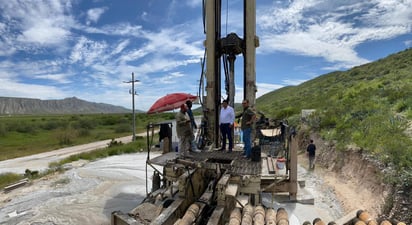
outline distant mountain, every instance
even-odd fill
[[[128,113],[132,110],[120,106],[116,106],[108,104],[100,103],[89,102],[76,98],[77,97],[66,98],[62,100],[45,100],[25,98],[5,97],[0,97],[0,114],[83,114],[106,113]]]

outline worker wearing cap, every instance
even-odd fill
[[[244,156],[245,158],[250,159],[251,157],[252,149],[252,142],[251,137],[252,127],[256,118],[255,114],[252,110],[249,105],[249,100],[246,99],[242,101],[243,113],[239,116],[242,117],[241,124],[241,129],[243,133],[244,149]]]
[[[186,103],[188,110],[187,108],[187,112],[186,112],[190,119],[191,123],[192,133],[193,133],[191,141],[191,146],[190,151],[193,152],[201,152],[197,148],[195,139],[194,134],[197,128],[197,127],[192,110],[192,102],[189,100],[187,100]]]
[[[186,104],[182,104],[180,108],[180,110],[176,115],[175,117],[176,121],[176,129],[177,135],[179,139],[179,152],[182,157],[184,157],[188,156],[188,151],[190,150],[191,146],[191,142],[193,134],[192,128],[191,127],[191,123],[190,119],[186,113],[188,109],[187,105]]]

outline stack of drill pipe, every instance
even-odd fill
[[[381,225],[391,225],[393,224],[389,221],[387,220],[383,220],[378,224]]]
[[[276,212],[273,208],[269,208],[266,213],[265,217],[266,223],[268,225],[276,225]]]
[[[379,221],[379,225],[406,225],[404,222],[400,222],[395,220],[388,220],[384,219]]]
[[[288,215],[287,211],[283,208],[278,208],[276,215],[276,224],[279,225],[289,225],[288,216]]]
[[[319,218],[315,218],[313,221],[313,225],[325,225],[325,223]]]
[[[336,222],[332,221],[327,224],[329,225],[337,225]]]
[[[366,225],[366,223],[361,220],[357,218],[356,218],[352,221],[352,225]]]
[[[370,225],[378,225],[377,221],[370,216],[368,212],[361,210],[360,209],[357,213],[357,218],[364,222],[365,224]]]
[[[402,222],[397,222],[396,225],[406,225],[406,223]]]
[[[253,225],[253,219],[254,207],[252,205],[248,204],[243,209],[242,220],[241,225]]]
[[[229,224],[230,225],[239,225],[241,224],[241,220],[242,218],[240,208],[237,208],[233,209],[230,215]]]
[[[307,221],[304,221],[302,225],[312,225],[311,222]]]
[[[265,210],[262,205],[261,207],[260,205],[258,206],[256,206],[254,211],[253,222],[254,220],[254,225],[265,225]]]
[[[192,225],[196,219],[199,213],[199,207],[198,205],[194,203],[188,208],[184,216],[180,220],[176,221],[175,225]]]

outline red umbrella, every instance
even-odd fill
[[[151,107],[148,111],[147,113],[149,114],[167,111],[173,110],[180,107],[183,104],[188,100],[193,101],[197,99],[197,96],[191,95],[192,94],[180,93],[171,93],[173,94],[168,94],[165,96],[157,100]]]

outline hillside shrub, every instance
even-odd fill
[[[33,134],[34,134],[36,130],[36,126],[33,124],[21,122],[19,122],[14,124],[15,127],[11,128],[14,130],[20,133]]]
[[[401,100],[397,102],[396,103],[394,107],[395,108],[394,110],[398,113],[400,113],[406,111],[408,108],[408,104],[405,102],[407,101]]]
[[[72,145],[71,144],[73,143],[75,136],[76,138],[75,132],[76,134],[75,130],[71,129],[62,129],[55,133],[56,139],[57,139],[60,146]]]
[[[2,123],[0,123],[0,136],[3,137],[7,134],[6,126]]]
[[[92,135],[91,134],[91,130],[89,129],[84,128],[79,128],[81,129],[78,129],[77,133],[78,135],[76,136],[80,137],[84,137]]]
[[[122,123],[124,124],[120,124],[116,126],[115,131],[117,133],[123,133],[132,131],[132,128],[130,124],[126,124]]]
[[[65,121],[51,120],[46,120],[41,126],[42,129],[47,130],[54,130],[60,128],[67,128],[67,123]]]
[[[88,119],[79,119],[81,120],[74,121],[71,123],[71,127],[75,129],[81,129],[79,128],[88,129],[94,129],[96,126],[96,122],[94,120]]]

